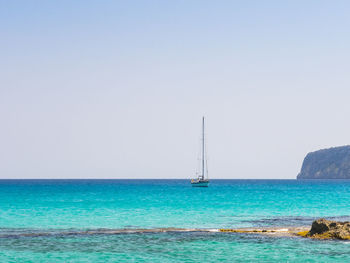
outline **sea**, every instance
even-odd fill
[[[350,242],[335,240],[313,240],[294,236],[286,237],[257,234],[217,232],[222,228],[310,226],[314,219],[322,217],[335,220],[350,221],[350,181],[342,180],[211,180],[209,188],[200,188],[192,187],[189,180],[0,180],[0,262],[350,262]],[[195,231],[195,229],[206,229],[211,231]]]

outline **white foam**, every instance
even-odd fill
[[[277,229],[274,231],[279,232],[286,232],[290,231],[286,228],[282,228],[284,229]]]

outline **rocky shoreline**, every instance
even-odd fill
[[[350,222],[340,222],[336,221],[328,220],[322,218],[314,221],[312,224],[311,228],[306,226],[295,227],[275,228],[255,228],[233,229],[219,229],[220,232],[245,233],[252,233],[263,234],[277,236],[298,236],[306,238],[317,239],[329,239],[346,240],[350,240]]]
[[[81,236],[102,235],[138,234],[147,233],[187,232],[207,232],[216,233],[221,232],[243,234],[255,234],[279,237],[299,237],[315,239],[327,239],[350,240],[350,222],[341,222],[322,219],[318,219],[313,222],[311,227],[307,226],[279,227],[255,228],[225,228],[217,229],[195,228],[164,228],[142,229],[102,229],[76,230],[72,229],[59,231],[55,230],[47,231],[35,231],[31,232],[15,230],[13,231],[10,229],[4,233],[0,234],[0,238],[9,237],[17,238],[20,237],[27,237],[58,236],[73,236],[77,235]]]
[[[219,232],[240,233],[262,234],[266,235],[283,237],[284,236],[302,236],[298,233],[308,233],[310,229],[310,227],[302,226],[298,227],[285,227],[281,228],[277,227],[269,228],[250,228],[230,229],[219,229]]]
[[[350,222],[340,222],[323,219],[318,219],[313,222],[310,231],[309,230],[306,234],[302,233],[299,233],[300,236],[303,236],[308,238],[321,239],[333,239],[346,240],[350,240]]]

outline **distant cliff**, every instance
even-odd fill
[[[350,146],[343,146],[341,147],[336,147],[328,149],[319,150],[314,152],[308,153],[303,162],[301,170],[296,179],[350,179]]]

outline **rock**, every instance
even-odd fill
[[[349,240],[350,238],[350,222],[340,222],[323,219],[317,219],[319,220],[315,220],[312,224],[311,230],[305,235],[307,237],[321,239],[334,239]]]
[[[330,230],[330,224],[334,223],[330,221],[325,219],[317,219],[319,220],[315,220],[312,224],[311,230],[310,230],[308,235],[313,236],[311,235],[317,234],[321,234],[325,232]]]
[[[303,162],[301,170],[296,179],[350,179],[350,146],[340,146],[342,147],[337,147],[315,151],[315,152],[308,153]]]

